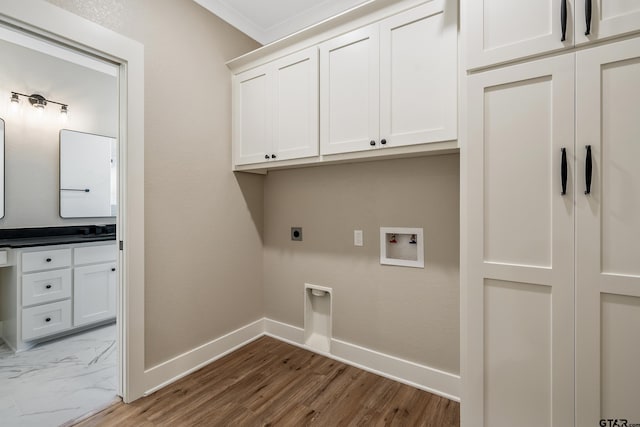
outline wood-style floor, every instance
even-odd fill
[[[119,403],[78,424],[82,426],[231,426],[374,426],[382,425],[446,427],[459,425],[459,404],[449,400],[367,372],[268,337],[263,337],[146,398],[140,399],[128,405]]]

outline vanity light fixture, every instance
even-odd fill
[[[17,92],[11,92],[11,96],[10,100],[13,105],[13,103],[18,104],[20,101],[20,96],[27,98],[30,104],[37,109],[42,111],[48,103],[56,104],[61,106],[60,112],[64,115],[68,115],[68,104],[66,104],[48,99],[43,96],[39,94],[33,94],[29,95]]]

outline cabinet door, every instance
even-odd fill
[[[76,267],[74,270],[74,278],[73,305],[74,317],[73,322],[74,326],[79,326],[113,318],[116,316],[116,269],[114,263],[82,267]]]
[[[467,42],[468,68],[477,68],[560,49],[573,45],[573,0],[541,0],[529,1],[497,0],[463,0],[463,23],[468,29],[466,36]],[[567,5],[566,39],[562,41],[562,21],[561,7],[564,1]]]
[[[270,99],[270,85],[267,65],[236,75],[233,81],[234,105],[233,119],[234,163],[238,165],[265,162],[265,156],[272,154],[272,103]]]
[[[582,44],[640,30],[640,2],[636,0],[576,0],[576,13],[575,36],[576,44]],[[591,19],[588,20],[587,6],[591,5]],[[585,34],[587,30],[588,21],[590,23],[590,29],[589,34]]]
[[[457,134],[457,26],[455,2],[435,1],[384,20],[380,24],[380,139],[386,140],[386,146],[399,146],[457,139]]]
[[[274,119],[273,130],[274,152],[277,160],[282,160],[314,156],[318,155],[319,126],[318,61],[318,49],[314,47],[275,62],[273,66],[273,85]]]
[[[378,144],[379,124],[379,51],[378,28],[376,24],[349,33],[345,35],[328,41],[320,45],[320,126],[321,154],[330,154],[359,151],[375,148]],[[375,145],[370,145],[370,141],[374,141]]]
[[[629,424],[640,423],[640,411],[638,387],[640,383],[640,338],[640,169],[638,165],[640,153],[640,39],[635,39],[577,52],[577,183],[577,202],[576,305],[577,315],[576,360],[577,426],[598,425],[600,419],[627,419]],[[590,193],[586,194],[586,167],[587,145],[591,145],[592,175]]]
[[[469,78],[468,90],[469,134],[467,162],[468,238],[468,281],[463,303],[465,319],[463,373],[462,417],[469,425],[491,427],[514,426],[572,426],[574,417],[574,340],[573,183],[569,176],[566,195],[561,194],[561,148],[566,148],[569,168],[574,144],[574,55],[565,55],[474,75]]]

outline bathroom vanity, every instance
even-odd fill
[[[33,229],[0,230],[0,318],[2,322],[1,337],[15,351],[25,350],[42,341],[112,321],[116,318],[117,264],[118,252],[115,237],[115,225],[108,226],[56,227]]]

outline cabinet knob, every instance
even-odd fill
[[[115,266],[114,268],[113,266],[111,269],[112,272],[115,272],[116,270]]]
[[[51,289],[52,287],[52,285],[50,284],[48,284],[44,287],[47,289]]]
[[[379,142],[383,145],[386,145],[387,142],[386,139],[383,139]]]
[[[267,153],[265,156],[265,159],[269,159],[270,157]]]
[[[375,140],[371,140],[370,143],[371,146],[375,146],[376,144]]]
[[[50,322],[52,319],[49,317],[48,316],[45,320],[45,322]]]
[[[276,157],[275,153],[274,155],[273,153],[271,156],[272,159],[275,159]]]
[[[50,262],[53,260],[50,258],[46,258],[46,262]]]

